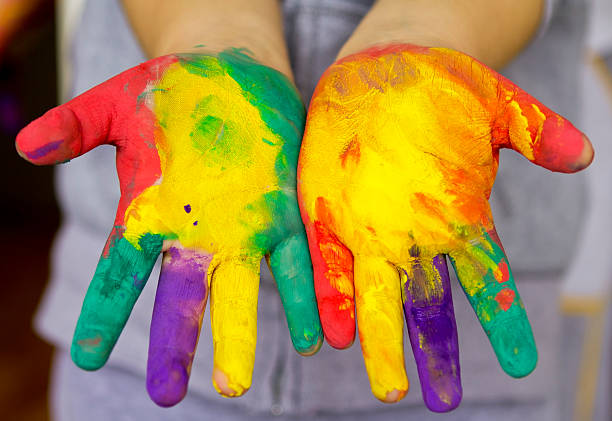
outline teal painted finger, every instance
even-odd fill
[[[516,287],[510,267],[497,233],[493,229],[484,233],[480,241],[473,244],[469,249],[451,254],[451,261],[461,285],[468,299],[488,337],[503,370],[512,377],[522,377],[528,375],[536,367],[538,356],[532,330],[523,304]]]
[[[314,289],[312,268],[306,235],[302,233],[293,236],[280,243],[271,254],[269,260],[272,272],[276,281],[285,312],[292,341],[295,348],[300,354],[309,355],[317,352],[323,342],[323,335],[318,313]]]
[[[149,276],[157,258],[162,249],[163,238],[159,235],[148,234],[140,238],[138,244],[140,249],[135,247],[121,235],[120,231],[116,229],[109,239],[105,250],[100,259],[84,300],[73,338],[71,349],[71,356],[76,365],[87,370],[97,370],[105,364]]]

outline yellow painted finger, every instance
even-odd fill
[[[259,280],[259,259],[251,257],[236,257],[217,262],[212,272],[211,287],[211,319],[214,353],[213,385],[220,394],[230,397],[241,396],[250,388],[254,364],[257,330],[257,304]]]
[[[355,256],[354,271],[357,317],[360,341],[372,391],[377,398],[384,402],[396,402],[403,398],[408,390],[409,384],[404,365],[403,342],[403,316],[400,281],[397,269],[384,259]]]

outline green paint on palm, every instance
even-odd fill
[[[484,276],[484,287],[473,291],[463,288],[469,301],[489,339],[501,366],[506,373],[514,377],[522,377],[528,375],[536,366],[538,357],[534,337],[523,305],[516,287],[512,273],[508,265],[509,277],[507,282],[500,283],[496,280],[494,272],[489,269]],[[477,244],[477,254],[484,254],[493,261],[498,263],[506,259],[504,250],[485,232],[484,237],[486,244]],[[462,285],[469,284],[470,278],[474,272],[466,265],[473,265],[473,260],[469,259],[463,261],[455,256],[451,261],[459,279],[462,280]],[[505,311],[496,299],[498,293],[505,289],[510,289],[514,294],[514,299],[509,307]]]
[[[300,146],[305,123],[305,108],[294,85],[281,73],[257,62],[239,49],[231,49],[219,53],[220,64],[225,70],[243,89],[244,96],[254,105],[258,108],[263,121],[267,124],[270,129],[285,142],[277,158],[275,167],[279,180],[279,184],[283,187],[296,187],[296,172]]]
[[[140,251],[121,236],[111,240],[108,255],[101,257],[92,281],[87,292],[73,338],[71,356],[76,365],[87,370],[95,370],[103,366],[110,354],[149,276],[155,262],[162,249],[163,238],[159,235],[146,234],[139,241]]]
[[[222,119],[212,115],[207,115],[198,120],[197,124],[194,130],[191,134],[194,148],[205,154],[210,158],[214,158],[214,162],[225,162],[230,163],[241,158],[245,153],[249,152],[240,141],[235,122]]]
[[[288,194],[284,191],[276,190],[264,194],[259,200],[254,203],[247,206],[247,209],[257,215],[264,213],[270,216],[272,223],[259,232],[253,235],[251,239],[251,248],[256,250],[263,254],[269,251],[282,241],[295,233],[302,232],[304,228],[300,216],[297,200],[293,194]]]

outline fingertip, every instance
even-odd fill
[[[502,369],[510,376],[514,378],[522,378],[527,376],[533,372],[537,365],[538,357],[537,349],[533,348],[534,349],[527,349],[521,350],[512,358],[510,358],[501,363]]]
[[[541,135],[541,144],[535,151],[535,162],[540,165],[552,171],[567,173],[573,173],[581,170],[587,167],[592,162],[594,155],[594,151],[591,143],[587,136],[574,127],[569,121],[559,116],[555,117],[549,117],[544,123]]]
[[[179,362],[175,362],[169,367],[160,367],[156,369],[147,370],[147,390],[152,400],[158,405],[162,407],[170,407],[176,405],[186,396],[189,374],[185,366]]]
[[[322,345],[323,341],[323,336],[319,334],[316,338],[316,342],[308,347],[304,348],[299,348],[296,346],[294,341],[294,345],[296,348],[297,352],[301,355],[305,357],[311,356],[317,353],[320,349]]]
[[[336,349],[341,350],[349,348],[352,346],[355,340],[355,334],[354,330],[350,333],[346,331],[338,331],[334,329],[327,329],[325,332],[325,339],[330,346]]]
[[[86,338],[78,340],[75,338],[71,346],[71,357],[76,366],[84,370],[93,371],[100,369],[106,362],[110,354],[103,345],[102,336],[94,334]]]
[[[225,397],[237,397],[241,396],[248,391],[249,387],[242,386],[237,384],[233,384],[228,377],[223,371],[216,367],[213,370],[212,379],[215,390],[221,395]]]
[[[449,412],[457,408],[461,402],[462,398],[462,393],[460,389],[458,393],[454,393],[450,395],[442,395],[432,392],[423,394],[424,401],[428,409],[433,412],[442,413]]]
[[[527,376],[535,369],[538,359],[538,353],[528,321],[515,320],[512,324],[514,327],[511,332],[507,329],[495,330],[490,337],[491,342],[503,370],[510,376],[514,378],[521,378]]]
[[[389,392],[388,391],[384,397],[377,397],[381,402],[390,404],[398,402],[404,398],[408,391],[408,387],[407,389],[403,390],[394,389]]]
[[[23,158],[36,165],[46,165],[64,162],[78,155],[81,147],[80,130],[80,125],[75,115],[69,108],[58,107],[49,111],[39,118],[33,121],[18,133],[15,144],[18,154]]]
[[[318,300],[318,305],[322,327],[324,334],[325,341],[332,347],[340,350],[348,348],[352,346],[355,340],[356,328],[355,319],[354,300],[350,298],[336,297],[331,298],[322,298]]]
[[[594,158],[594,150],[592,144],[589,139],[586,135],[582,134],[583,148],[575,167],[575,171],[579,171],[589,166],[592,162]]]

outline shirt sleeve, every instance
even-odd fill
[[[543,11],[539,27],[534,37],[534,40],[539,38],[543,36],[547,31],[550,25],[554,13],[558,7],[560,2],[559,0],[544,0]]]

